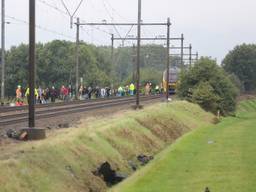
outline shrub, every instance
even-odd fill
[[[180,80],[178,86],[178,96],[182,98],[193,102],[199,104],[203,108],[208,111],[215,113],[219,110],[224,116],[234,111],[236,107],[236,98],[238,93],[238,89],[236,87],[232,82],[229,77],[221,67],[217,65],[216,61],[206,57],[202,57],[195,65],[188,70],[182,72],[180,76]]]

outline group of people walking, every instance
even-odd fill
[[[35,89],[35,99],[36,103],[41,104],[45,104],[50,102],[52,103],[56,102],[56,99],[61,100],[65,102],[67,102],[73,99],[77,96],[79,97],[76,99],[82,100],[96,98],[105,98],[113,96],[119,96],[117,97],[126,96],[132,96],[136,94],[136,88],[135,86],[132,82],[130,85],[124,86],[120,86],[116,89],[115,89],[108,87],[99,87],[97,86],[94,88],[90,86],[87,87],[82,85],[79,88],[78,93],[76,96],[76,91],[70,86],[65,87],[67,86],[61,85],[60,89],[56,89],[53,85],[51,88],[42,88],[40,85],[39,87]],[[16,91],[16,106],[19,106],[24,105],[24,101],[27,100],[27,104],[29,101],[29,96],[30,92],[29,88],[24,89],[19,85],[18,84]],[[152,93],[152,84],[148,82],[145,86],[145,95],[148,95]],[[155,88],[155,93],[160,93],[159,87],[158,84]]]

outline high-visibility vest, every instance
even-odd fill
[[[26,98],[28,96],[29,96],[30,91],[28,87],[25,93]],[[35,91],[35,96],[38,97],[38,92],[36,88]]]
[[[131,84],[129,89],[132,91],[136,90],[135,89],[135,88],[134,84]]]

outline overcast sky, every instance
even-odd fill
[[[193,46],[193,52],[198,51],[200,55],[207,56],[211,56],[220,62],[223,58],[235,45],[245,43],[255,43],[256,31],[256,27],[254,21],[256,17],[256,0],[172,0],[142,0],[142,18],[143,22],[165,22],[169,16],[172,23],[171,33],[173,37],[178,37],[183,32],[185,36],[185,41],[188,46],[190,42]],[[55,39],[75,40],[75,28],[70,29],[69,17],[64,13],[53,8],[54,7],[64,11],[65,10],[60,0],[37,0],[37,23],[40,27],[37,30],[37,41],[46,42]],[[137,0],[85,0],[76,15],[86,22],[100,22],[103,20],[118,22],[136,22],[137,16]],[[20,44],[21,42],[28,43],[28,37],[28,4],[29,0],[6,0],[6,21],[11,22],[6,28],[6,45],[8,49],[11,46]],[[110,36],[106,33],[113,33],[117,36],[125,36],[130,29],[129,27],[120,28],[104,27],[97,28],[87,27],[83,27],[81,34],[81,39],[89,43],[110,45]],[[165,35],[167,30],[163,27],[143,27],[143,37],[154,37],[158,35]],[[81,0],[64,0],[71,13],[72,13]],[[136,35],[136,28],[133,28],[129,34]],[[133,42],[125,42],[129,45]],[[152,41],[146,43],[157,43]],[[174,46],[178,43],[173,42]]]

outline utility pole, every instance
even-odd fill
[[[114,63],[114,34],[112,34],[111,37],[111,57],[112,67]]]
[[[35,128],[35,16],[36,18],[35,9],[35,0],[29,0],[29,128]]]
[[[182,34],[181,37],[181,68],[184,69],[184,60],[183,62],[184,54],[184,47],[183,49],[184,45],[184,34]]]
[[[133,48],[132,61],[133,64],[132,69],[132,82],[135,83],[136,76],[135,73],[136,59],[136,48],[135,44],[133,44]]]
[[[166,77],[166,99],[168,103],[169,97],[169,79],[170,63],[170,27],[171,23],[170,22],[170,18],[168,18],[167,21],[167,67],[166,74],[167,72]]]
[[[80,22],[79,18],[77,18],[76,29],[77,27],[76,38],[76,84],[75,89],[76,87],[75,95],[76,99],[78,99],[79,81],[79,34],[80,26]]]
[[[36,4],[35,0],[29,0],[29,119],[28,128],[25,128],[21,130],[23,136],[23,133],[25,133],[28,140],[37,140],[46,138],[45,129],[35,128],[35,82],[36,62],[36,58],[35,53],[36,53],[35,49],[36,45],[36,29],[35,31],[36,23]]]
[[[140,107],[140,51],[141,39],[140,41],[141,35],[141,0],[138,0],[138,18],[137,35],[137,39],[138,37],[137,42],[137,71],[136,76],[137,80],[136,85],[136,108],[139,109]]]
[[[5,95],[5,0],[2,0],[2,21],[1,26],[2,24],[1,31],[2,34],[1,39],[1,98],[2,102],[3,102]]]
[[[111,70],[112,78],[113,80],[111,85],[111,89],[115,88],[114,87],[115,80],[114,79],[115,73],[114,66],[115,68],[114,63],[114,34],[111,34],[111,66],[112,66]]]
[[[199,57],[199,55],[197,51],[196,53],[196,61],[198,61]]]
[[[191,67],[192,63],[192,45],[190,43],[189,48],[189,67]]]

